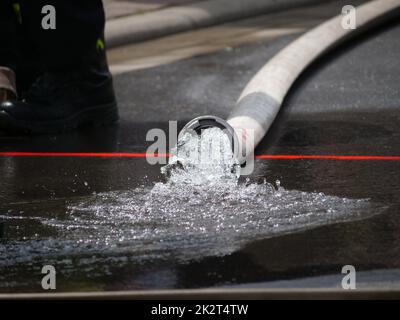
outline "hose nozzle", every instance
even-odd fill
[[[229,138],[231,143],[232,151],[235,152],[235,147],[237,144],[237,137],[235,132],[231,125],[226,121],[219,117],[210,115],[201,116],[194,119],[187,123],[184,127],[179,134],[179,138],[187,132],[194,132],[200,136],[203,130],[210,128],[215,127],[219,128],[225,132]]]

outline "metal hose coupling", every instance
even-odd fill
[[[185,133],[190,132],[200,135],[203,130],[214,127],[220,128],[228,136],[230,140],[233,153],[235,154],[238,144],[238,138],[232,126],[228,122],[223,119],[216,116],[210,115],[204,115],[206,116],[201,116],[194,119],[187,123],[184,127],[180,132],[178,138],[179,140]]]

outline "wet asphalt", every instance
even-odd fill
[[[187,262],[154,260],[150,265],[130,262],[113,262],[112,267],[106,269],[107,259],[93,266],[91,271],[79,272],[79,257],[74,257],[68,265],[73,272],[58,271],[58,291],[182,288],[197,288],[221,286],[266,287],[338,287],[342,265],[354,265],[362,274],[362,286],[391,288],[400,284],[400,161],[278,160],[258,160],[250,180],[275,182],[278,178],[285,189],[316,192],[353,199],[367,199],[381,205],[382,210],[369,218],[324,226],[254,241],[227,256],[210,256]],[[391,23],[353,43],[342,46],[316,63],[296,82],[268,136],[257,149],[257,154],[387,155],[400,157],[400,41],[400,23]],[[178,121],[179,128],[195,116],[210,114],[226,117],[246,83],[265,62],[296,36],[285,36],[270,42],[262,42],[231,49],[210,55],[195,57],[163,66],[126,73],[115,77],[115,86],[119,102],[121,119],[119,126],[102,128],[86,128],[79,132],[37,137],[0,135],[0,151],[61,152],[145,152],[151,142],[146,142],[146,133],[153,128],[168,129],[168,121]],[[45,212],[60,215],[65,214],[67,202],[71,199],[85,198],[95,193],[131,189],[143,185],[149,186],[161,179],[160,166],[151,166],[142,158],[2,157],[0,161],[0,246],[5,246],[12,241],[23,241],[35,238],[57,238],[58,232],[26,218]],[[47,261],[33,261],[29,267],[18,264],[18,259],[7,261],[7,255],[2,255],[0,292],[40,291],[40,267]],[[17,212],[19,219],[12,219]]]

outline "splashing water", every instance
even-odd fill
[[[0,247],[0,266],[9,266],[46,257],[47,262],[74,257],[78,259],[80,273],[85,267],[92,268],[109,259],[126,259],[137,262],[174,260],[185,261],[204,257],[230,254],[248,242],[333,223],[363,218],[381,212],[384,208],[365,199],[355,200],[322,194],[283,189],[278,182],[275,186],[266,182],[261,184],[239,183],[240,167],[233,157],[228,138],[220,129],[212,128],[204,131],[201,137],[186,135],[182,137],[167,166],[162,169],[168,178],[166,182],[157,182],[153,188],[145,187],[123,192],[119,191],[97,194],[82,200],[69,200],[67,215],[38,214],[31,218],[43,226],[57,231],[57,236],[52,238],[16,240]],[[6,218],[26,220],[26,216],[15,214]]]
[[[229,138],[223,131],[218,128],[210,128],[203,131],[201,135],[190,133],[185,133],[179,140],[178,145],[172,152],[168,165],[162,168],[162,172],[168,177],[168,184],[188,185],[197,188],[203,186],[209,188],[213,188],[225,184],[230,187],[237,184],[238,179],[240,175],[240,166],[238,162],[234,157]]]

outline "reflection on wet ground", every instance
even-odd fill
[[[45,264],[54,264],[57,270],[57,287],[59,291],[171,288],[189,288],[267,282],[337,274],[345,264],[352,264],[359,270],[400,269],[400,165],[398,161],[268,160],[256,160],[256,169],[247,182],[242,178],[235,190],[211,190],[175,189],[162,179],[159,166],[150,166],[144,159],[128,158],[70,158],[0,157],[0,292],[40,291],[41,267]],[[284,108],[270,134],[258,149],[257,153],[286,154],[400,155],[398,92],[399,64],[392,52],[399,52],[399,44],[392,39],[398,37],[399,26],[383,32],[379,38],[374,37],[334,59],[320,62],[303,80],[287,100]],[[124,75],[116,79],[123,118],[119,127],[88,129],[81,132],[55,136],[29,137],[0,137],[2,151],[125,152],[144,152],[150,143],[145,141],[147,131],[155,127],[167,129],[169,120],[178,119],[180,128],[193,116],[207,112],[207,105],[216,103],[215,91],[221,93],[221,104],[217,104],[218,115],[224,115],[236,97],[229,94],[249,80],[247,72],[232,78],[230,83],[223,81],[226,90],[211,90],[212,82],[196,81],[214,73],[216,64],[224,79],[232,64],[253,70],[289,40],[289,36],[267,45],[262,43],[207,57],[199,57],[171,65]],[[134,98],[125,88],[140,86],[143,79],[151,79],[155,72],[160,76],[164,87],[159,106],[143,92]],[[185,79],[195,68],[195,77],[185,82],[204,84],[188,97],[187,91],[174,90],[176,84],[162,81],[180,75]],[[367,67],[360,74],[355,60],[371,53]],[[178,117],[176,111],[186,103],[192,104],[186,115]],[[170,119],[164,108],[169,103],[177,107],[170,112],[176,119]],[[251,60],[261,48],[266,56]],[[386,88],[384,96],[376,93],[376,86]],[[396,272],[391,272],[391,281],[399,281]],[[137,116],[141,111],[147,119],[141,122]],[[331,95],[334,91],[342,93],[336,100]],[[350,72],[360,75],[356,82]],[[277,190],[277,179],[283,188]],[[381,76],[373,76],[375,68]],[[388,57],[382,66],[382,56]],[[344,78],[341,71],[350,73]],[[149,216],[149,208],[156,208]],[[156,96],[152,90],[147,95]]]

